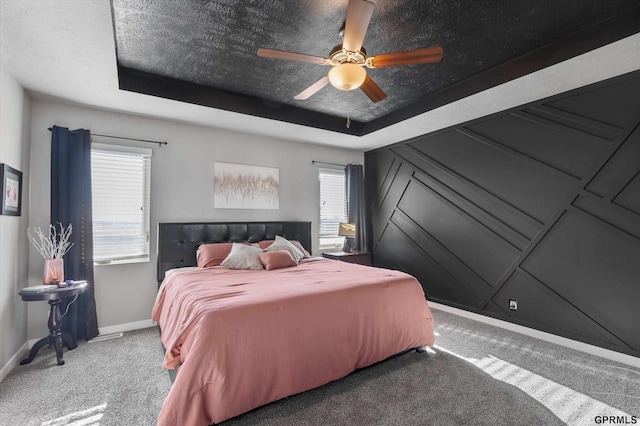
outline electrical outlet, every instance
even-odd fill
[[[509,299],[509,309],[517,312],[518,304],[517,300],[513,299]]]

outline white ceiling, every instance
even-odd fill
[[[358,137],[215,109],[119,90],[110,0],[0,0],[0,62],[33,97],[55,98],[61,101],[110,110],[264,135],[301,142],[322,144],[362,150],[377,148],[489,114],[632,71],[640,69],[640,33],[534,73],[420,115],[362,137]]]

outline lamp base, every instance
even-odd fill
[[[345,238],[343,246],[343,251],[349,253],[353,252],[355,247],[355,238],[345,237]]]

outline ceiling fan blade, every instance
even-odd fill
[[[359,88],[369,97],[371,101],[375,103],[384,100],[387,96],[377,84],[367,75],[364,82]]]
[[[356,52],[360,51],[374,8],[374,3],[366,0],[349,0],[346,17],[344,37],[343,40],[343,48],[349,51]]]
[[[286,51],[271,49],[260,48],[257,52],[258,56],[272,58],[305,62],[316,64],[324,64],[326,59],[322,57],[315,56]]]
[[[326,75],[315,83],[294,97],[294,99],[299,100],[306,100],[328,84],[329,84],[329,79],[327,75]]]
[[[406,51],[378,55],[370,58],[371,63],[374,68],[379,68],[393,66],[415,64],[419,64],[439,62],[442,58],[443,50],[441,47],[432,47]]]

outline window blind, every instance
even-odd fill
[[[149,215],[150,193],[150,166],[151,150],[147,149],[93,144],[92,149],[92,175],[94,263],[111,263],[145,261],[149,261],[149,236],[150,222]]]
[[[345,177],[344,170],[336,169],[327,169],[319,168],[320,192],[320,210],[319,237],[337,237],[338,233],[339,223],[347,221],[347,210],[345,188]]]

